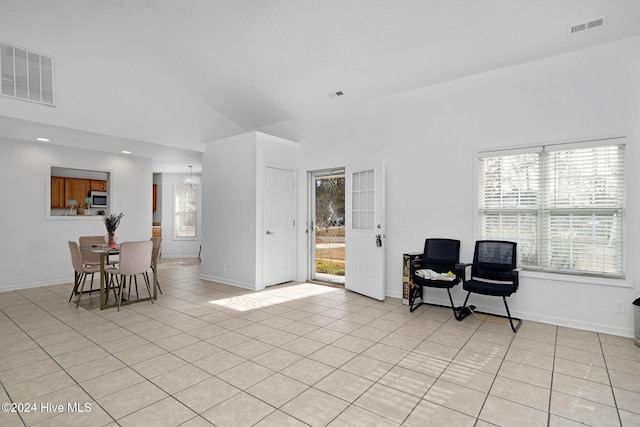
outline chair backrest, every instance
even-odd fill
[[[72,264],[75,271],[79,273],[84,273],[84,265],[82,257],[82,252],[77,242],[73,241],[68,241],[70,251],[71,255]]]
[[[483,240],[476,242],[471,274],[473,278],[478,278],[503,281],[512,281],[513,276],[512,272],[516,267],[517,258],[516,253],[517,242],[490,240]]]
[[[459,263],[460,240],[437,238],[430,238],[425,240],[422,263],[420,268],[427,268],[440,273],[444,273],[454,270],[455,265]]]
[[[123,242],[120,246],[120,251],[118,273],[124,275],[131,275],[146,272],[150,267],[149,260],[151,259],[153,248],[153,243],[150,239],[145,241]]]
[[[95,245],[99,247],[105,244],[105,236],[80,236],[79,241],[79,247],[89,247]],[[86,251],[81,251],[82,255],[82,259],[85,264],[100,264],[100,254]]]
[[[161,247],[162,238],[160,237],[152,237],[151,240],[153,243],[153,248],[154,250],[152,255],[151,264],[153,266],[155,262],[156,264],[160,257]]]

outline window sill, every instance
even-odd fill
[[[103,220],[104,216],[102,215],[47,215],[45,220],[64,220],[62,221],[69,220]]]
[[[626,288],[634,288],[634,285],[626,279],[620,279],[582,275],[562,274],[528,270],[521,270],[519,274],[519,278],[528,278],[561,282],[565,282],[601,286],[606,286]]]

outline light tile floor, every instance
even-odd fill
[[[433,426],[570,426],[584,424],[596,426],[640,426],[640,351],[630,339],[526,321],[515,335],[503,319],[470,317],[459,323],[446,308],[424,305],[413,313],[396,298],[380,302],[337,288],[311,284],[289,284],[254,292],[199,280],[199,265],[162,264],[158,271],[163,293],[154,305],[148,302],[100,312],[97,295],[85,297],[79,309],[68,302],[71,283],[0,293],[0,403],[11,402],[20,413],[0,411],[0,426],[178,426]]]

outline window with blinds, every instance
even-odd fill
[[[197,239],[198,235],[197,224],[197,211],[198,187],[194,186],[176,186],[174,189],[174,240],[192,240]]]
[[[518,241],[518,266],[555,272],[624,277],[623,255],[624,181],[625,145],[609,141],[600,141],[596,144],[579,144],[536,147],[511,153],[483,153],[479,160],[479,238]]]

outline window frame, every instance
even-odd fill
[[[633,277],[635,273],[633,265],[628,261],[633,259],[634,248],[633,237],[629,236],[628,229],[633,228],[628,219],[632,217],[633,205],[630,200],[633,194],[630,190],[633,179],[632,169],[629,165],[633,163],[634,155],[633,144],[630,144],[625,136],[615,136],[581,140],[576,140],[506,147],[479,149],[475,150],[473,161],[474,234],[478,240],[482,237],[481,210],[480,206],[481,196],[480,158],[485,157],[495,157],[537,152],[542,152],[546,146],[549,150],[579,149],[603,146],[619,145],[624,146],[623,162],[623,177],[624,181],[622,185],[624,197],[622,208],[622,271],[620,275],[601,272],[588,272],[576,270],[557,270],[541,264],[537,266],[520,266],[522,270],[522,277],[599,285],[607,285],[623,287],[634,287]],[[549,213],[548,206],[540,206],[533,210],[540,213]],[[549,225],[542,219],[538,219],[538,227],[545,227]],[[544,243],[539,236],[537,240],[538,248]],[[539,252],[537,257],[541,258],[543,254]],[[544,173],[541,165],[541,175]],[[541,186],[544,185],[541,177]]]
[[[193,241],[199,239],[199,229],[198,225],[199,219],[199,204],[200,190],[199,186],[190,187],[185,185],[174,185],[173,190],[173,196],[172,200],[173,210],[172,226],[173,230],[172,237],[174,241]],[[193,214],[194,216],[193,223],[194,221],[194,236],[182,236],[178,235],[179,228],[178,225],[178,215],[183,215],[185,214]],[[195,195],[194,199],[195,207],[193,211],[181,212],[179,208],[180,201],[178,192],[185,189],[195,191]]]

